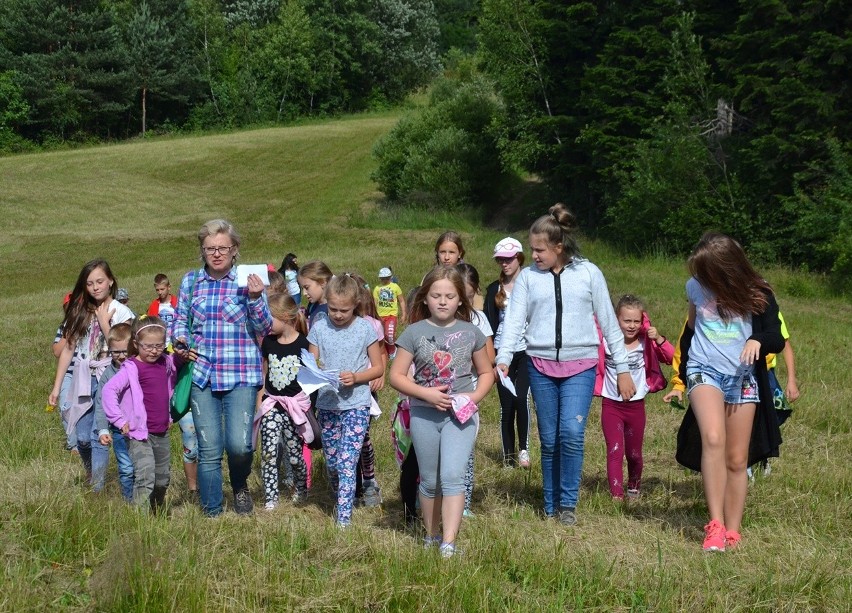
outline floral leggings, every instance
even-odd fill
[[[267,503],[277,503],[279,498],[278,479],[279,475],[278,462],[278,446],[279,440],[283,440],[285,451],[294,475],[295,489],[295,495],[302,497],[307,493],[307,468],[302,452],[303,441],[297,432],[290,416],[277,408],[269,411],[261,418],[260,430],[262,450],[261,455],[261,471]]]
[[[337,501],[337,523],[341,525],[350,525],[356,489],[356,474],[362,446],[369,423],[369,407],[337,411],[320,409],[318,419],[321,427],[323,448],[330,485]]]

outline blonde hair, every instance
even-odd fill
[[[317,260],[313,260],[302,266],[298,271],[298,277],[306,278],[314,281],[321,285],[326,285],[332,279],[333,275],[332,271],[324,262]]]
[[[360,298],[362,286],[352,274],[348,273],[345,274],[333,276],[326,286],[325,291],[326,300],[332,295],[349,301],[356,307],[356,315],[358,315],[358,308],[360,304]]]
[[[290,295],[285,292],[270,295],[268,299],[269,309],[272,316],[276,319],[290,325],[302,335],[306,335],[308,331],[307,323],[304,316],[298,306]]]
[[[130,340],[132,333],[132,328],[131,324],[125,323],[121,323],[112,326],[107,336],[107,341],[108,345],[114,342],[125,342]]]
[[[286,280],[283,274],[277,271],[268,271],[269,284],[268,287],[267,292],[269,296],[280,293],[286,292]]]
[[[222,219],[215,219],[209,221],[202,225],[197,234],[199,245],[201,261],[206,262],[204,255],[203,248],[204,239],[219,234],[227,234],[233,245],[232,256],[232,261],[235,261],[239,255],[239,248],[241,243],[239,235],[232,224],[226,220]]]

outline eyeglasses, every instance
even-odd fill
[[[207,255],[219,255],[217,254],[225,255],[229,253],[233,249],[233,245],[229,246],[225,246],[205,247],[201,250]]]
[[[143,343],[139,343],[139,347],[147,351],[160,351],[164,349],[165,345],[164,343],[157,343],[153,344]]]
[[[118,357],[124,355],[128,355],[128,351],[126,350],[109,350],[108,353],[113,357]]]
[[[498,264],[510,263],[511,262],[515,260],[516,256],[513,256],[509,257],[496,257],[495,259]]]

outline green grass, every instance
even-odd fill
[[[784,431],[786,442],[769,478],[758,477],[748,494],[742,550],[712,557],[700,552],[701,526],[707,520],[700,480],[677,466],[673,458],[675,434],[681,416],[654,396],[648,400],[644,498],[623,509],[611,504],[606,487],[603,441],[595,402],[588,429],[579,526],[568,530],[540,518],[541,484],[536,443],[531,473],[500,468],[499,410],[494,392],[483,405],[483,427],[477,444],[476,517],[465,521],[459,541],[466,555],[446,562],[421,549],[418,537],[404,531],[396,485],[398,472],[390,449],[388,419],[394,395],[389,389],[380,396],[386,413],[373,427],[385,504],[382,510],[356,510],[354,530],[340,534],[333,529],[319,454],[315,462],[316,484],[310,505],[299,510],[283,504],[276,512],[206,519],[188,501],[178,460],[179,435],[173,432],[174,458],[169,517],[142,518],[121,502],[112,465],[106,495],[94,496],[84,491],[79,463],[64,451],[58,416],[43,411],[56,364],[48,348],[61,314],[61,301],[85,260],[106,256],[138,312],[151,300],[153,274],[165,271],[176,285],[184,272],[197,264],[195,233],[202,222],[219,215],[233,220],[243,236],[242,262],[279,262],[287,251],[296,251],[302,263],[321,257],[336,271],[354,269],[372,281],[379,267],[392,265],[405,290],[417,284],[432,262],[433,240],[446,228],[462,230],[469,260],[487,280],[498,273],[489,256],[494,243],[508,232],[487,225],[528,218],[520,201],[503,211],[460,213],[385,210],[370,178],[372,143],[393,125],[396,115],[387,113],[334,121],[201,137],[173,138],[0,159],[0,210],[9,230],[0,244],[2,294],[0,399],[0,610],[415,610],[832,611],[849,609],[852,511],[852,417],[850,413],[849,302],[829,296],[821,280],[782,269],[767,269],[792,332],[803,395]],[[685,264],[663,258],[625,259],[603,244],[583,241],[584,252],[605,271],[612,295],[629,292],[644,296],[657,327],[674,338],[685,317]],[[257,473],[250,482],[257,502],[262,498]],[[511,233],[524,240],[526,231],[519,224]]]

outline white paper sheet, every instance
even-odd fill
[[[513,396],[517,397],[517,393],[515,387],[513,383],[509,378],[509,377],[503,374],[502,370],[496,369],[499,377],[499,381]]]
[[[237,265],[237,281],[239,287],[247,287],[248,277],[251,274],[255,274],[259,276],[263,282],[265,286],[269,285],[268,267],[264,264],[260,264],[256,265]]]
[[[304,392],[309,395],[315,391],[327,385],[332,387],[337,392],[339,388],[339,371],[335,370],[323,370],[319,368],[313,355],[308,351],[302,348],[301,355],[301,363],[297,376],[297,381]]]

